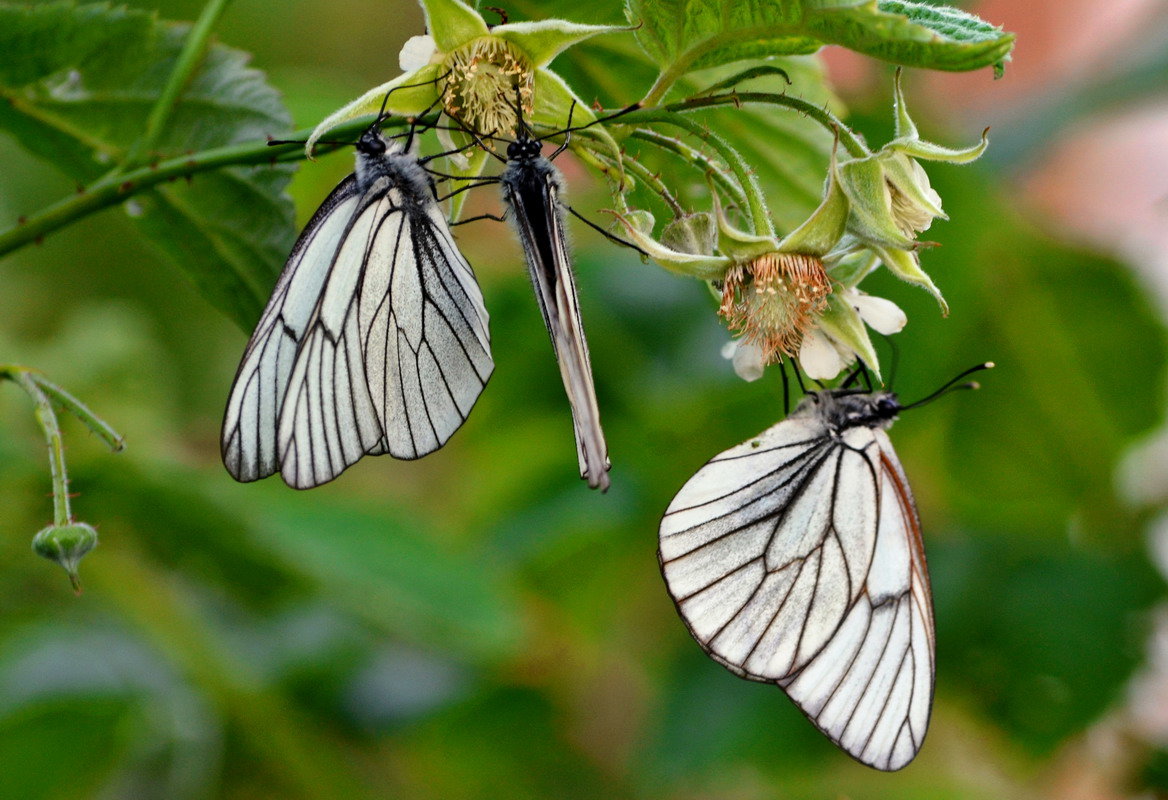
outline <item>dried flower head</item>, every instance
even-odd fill
[[[442,99],[446,111],[473,129],[485,135],[517,135],[517,101],[525,118],[531,118],[535,71],[524,52],[506,40],[490,36],[475,39],[447,55],[441,68],[447,73]]]
[[[825,309],[831,288],[823,263],[818,257],[800,254],[771,252],[729,270],[723,283],[720,313],[727,321],[729,327],[762,351],[764,363],[773,363],[784,355],[793,356],[798,354],[804,335],[813,325],[817,316]]]

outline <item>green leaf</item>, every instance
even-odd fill
[[[849,9],[834,9],[809,17],[808,26],[824,43],[841,45],[865,54],[899,65],[948,71],[970,71],[991,65],[1000,77],[1013,46],[1015,36],[956,8],[893,0],[880,0]]]
[[[64,2],[34,6],[0,5],[0,51],[6,54],[0,69],[0,126],[25,147],[83,185],[105,174],[122,159],[145,128],[146,120],[173,67],[191,26],[157,20],[154,14],[100,4],[80,5]],[[292,203],[283,193],[292,169],[285,165],[230,169],[152,190],[126,207],[145,235],[185,271],[207,300],[248,330],[258,316],[295,235]],[[277,92],[266,84],[263,74],[247,67],[248,54],[213,44],[183,92],[150,157],[158,160],[193,151],[281,135],[289,130],[290,119]]]
[[[626,0],[626,16],[636,26],[639,44],[661,69],[661,75],[650,97],[658,100],[679,76],[691,70],[749,59],[813,53],[825,44],[837,44],[896,64],[953,71],[971,70],[992,64],[999,72],[1012,47],[1014,36],[957,9],[888,0],[860,2],[799,1],[744,3],[727,0]]]

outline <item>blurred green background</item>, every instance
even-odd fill
[[[776,688],[741,681],[704,656],[678,619],[657,570],[658,517],[682,483],[708,458],[777,421],[782,412],[778,373],[746,385],[718,354],[726,340],[704,285],[671,276],[576,226],[577,274],[612,464],[613,489],[599,496],[578,480],[568,406],[512,232],[490,221],[458,229],[489,308],[497,370],[468,422],[444,450],[415,463],[366,458],[333,484],[300,494],[274,480],[236,485],[218,462],[219,419],[247,335],[211,306],[114,208],[0,261],[0,360],[36,366],[80,397],[126,436],[127,451],[113,457],[75,421],[64,422],[76,514],[100,528],[102,544],[82,565],[85,594],[75,599],[60,571],[29,552],[30,537],[51,519],[44,449],[25,395],[0,385],[0,790],[2,798],[725,798],[1101,798],[1168,796],[1168,634],[1159,512],[1168,496],[1165,449],[1152,434],[1164,414],[1165,338],[1155,259],[1128,245],[1139,235],[1115,223],[1102,233],[1042,194],[1052,179],[1089,210],[1096,190],[1051,155],[1073,136],[1100,143],[1109,120],[1165,113],[1164,11],[1134,2],[1105,52],[1065,24],[1110,4],[1046,2],[972,9],[1019,34],[1018,54],[1006,77],[909,75],[909,101],[927,139],[964,145],[993,122],[991,154],[973,166],[929,169],[951,217],[925,234],[943,246],[921,256],[954,310],[944,319],[926,293],[879,275],[864,286],[907,310],[895,390],[911,401],[977,361],[996,360],[979,393],[962,393],[905,416],[892,434],[917,496],[925,532],[937,620],[937,693],[929,736],[916,762],[898,774],[882,774],[854,763],[816,732]],[[397,71],[397,50],[423,27],[419,10],[406,0],[236,1],[218,28],[218,40],[251,52],[302,128]],[[890,137],[891,68],[844,53],[824,52],[829,77],[871,143]],[[0,136],[0,224],[69,194],[76,184]],[[605,76],[601,44],[553,65],[615,108],[645,89],[638,77]],[[352,165],[347,152],[302,167],[290,186],[301,222]],[[560,12],[580,21],[619,20],[619,9],[524,1],[507,6],[514,20]],[[1163,144],[1118,151],[1113,174],[1168,175]],[[608,203],[602,185],[565,156],[574,206],[593,214]],[[200,3],[139,3],[170,19],[194,19]],[[821,175],[830,141],[825,134],[807,149]],[[490,189],[472,207],[498,210]],[[747,125],[730,110],[717,124]]]

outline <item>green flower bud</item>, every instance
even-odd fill
[[[714,216],[708,212],[699,212],[684,215],[676,218],[667,224],[662,231],[661,242],[664,246],[677,251],[699,255],[713,255],[717,241],[717,226]]]
[[[65,525],[53,525],[40,530],[33,539],[32,548],[38,555],[57,563],[67,572],[75,592],[80,593],[81,589],[77,571],[80,560],[98,544],[98,532],[90,525],[80,522],[73,522]]]

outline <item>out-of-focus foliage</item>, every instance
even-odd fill
[[[131,155],[131,145],[141,135],[155,101],[168,80],[191,25],[162,22],[146,11],[106,5],[55,2],[29,5],[0,4],[0,128],[66,175],[79,189]],[[244,326],[254,324],[293,240],[292,210],[284,193],[291,171],[287,166],[233,167],[202,176],[197,183],[169,183],[135,197],[132,217],[143,233],[186,273],[208,299]],[[258,71],[248,67],[245,52],[214,44],[186,87],[169,124],[143,159],[155,162],[175,155],[287,133],[289,122],[283,102]]]
[[[50,517],[42,442],[19,392],[0,388],[0,794],[17,798],[597,798],[1037,798],[1054,755],[1121,699],[1164,588],[1143,549],[1143,516],[1118,501],[1112,476],[1123,449],[1161,418],[1165,351],[1163,323],[1122,265],[1053,240],[1018,213],[998,174],[981,164],[931,170],[952,220],[928,231],[943,246],[921,254],[954,310],[943,319],[927,295],[881,275],[873,289],[909,311],[893,385],[907,401],[923,396],[961,369],[988,358],[999,363],[979,392],[961,393],[907,414],[891,432],[921,506],[937,615],[938,690],[931,730],[917,762],[891,776],[859,767],[820,736],[775,688],[741,681],[703,656],[678,619],[658,573],[655,551],[659,515],[678,488],[709,457],[774,423],[783,410],[778,375],[745,385],[718,354],[725,340],[705,287],[660,272],[580,226],[576,240],[580,292],[614,470],[608,495],[589,493],[577,478],[570,419],[557,370],[509,229],[486,221],[457,229],[490,309],[497,370],[468,422],[445,449],[416,463],[367,458],[333,484],[300,495],[275,481],[235,485],[217,461],[219,416],[246,337],[140,240],[123,213],[107,212],[0,262],[0,360],[36,364],[109,418],[129,444],[115,460],[77,424],[65,423],[73,485],[102,540],[85,562],[86,592],[79,601],[27,544]],[[395,71],[398,46],[421,27],[413,5],[294,3],[281,11],[241,0],[224,19],[219,38],[252,49],[301,127]],[[756,164],[766,191],[814,203],[831,139],[778,110],[748,112],[775,129],[773,141],[739,109],[708,115]],[[614,107],[644,94],[653,70],[614,71],[632,38],[609,37],[552,64],[587,97]],[[8,138],[0,138],[0,219],[13,219],[70,192],[80,175],[55,176]],[[291,187],[303,220],[352,165],[346,153],[303,167]],[[608,203],[603,189],[565,158],[573,206],[591,215]],[[526,0],[509,8],[514,18],[558,14],[597,23],[602,10]],[[850,119],[878,142],[887,140],[889,75],[878,112]],[[835,102],[810,59],[789,64],[817,102]],[[192,18],[199,4],[158,2],[166,18]],[[490,188],[470,200],[473,209],[499,210]],[[214,189],[216,177],[198,176],[189,190]],[[945,133],[941,121],[922,121],[922,133]]]

